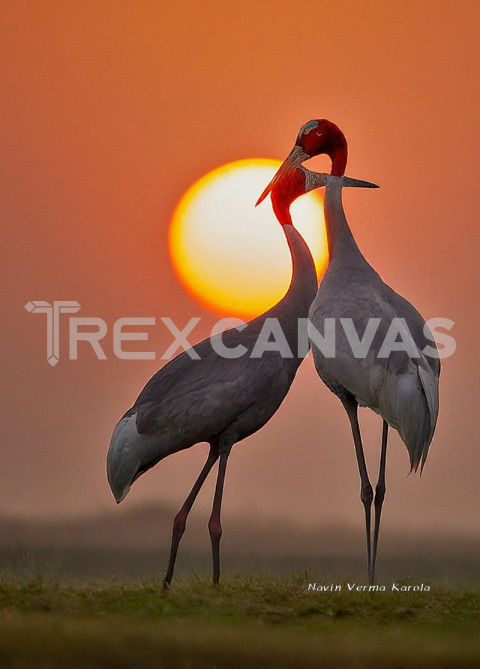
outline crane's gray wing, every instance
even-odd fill
[[[397,317],[405,318],[411,334],[419,350],[423,352],[428,347],[437,350],[434,338],[428,326],[422,316],[412,304],[402,296],[394,291],[385,283],[383,293],[385,300],[390,304]],[[425,357],[434,374],[439,378],[440,372],[440,358],[435,356],[427,355]]]
[[[278,407],[292,382],[298,364],[293,361],[285,360],[276,352],[267,351],[261,358],[252,359],[249,354],[256,340],[257,328],[253,327],[244,331],[230,330],[223,334],[223,342],[229,349],[242,344],[248,351],[240,357],[232,359],[223,357],[212,347],[212,339],[208,339],[193,347],[200,359],[193,359],[185,352],[178,356],[155,374],[142,391],[129,413],[137,413],[137,431],[142,434],[169,433],[188,445],[205,440],[222,431],[233,421],[256,404],[259,404],[259,425],[252,421],[252,432],[266,422]]]
[[[432,343],[423,332],[424,321],[418,312],[406,301],[386,286],[386,291],[380,284],[374,290],[371,285],[360,283],[346,287],[340,299],[328,290],[321,290],[310,311],[310,320],[317,330],[321,330],[324,318],[335,317],[335,355],[331,358],[327,357],[312,343],[314,360],[318,373],[330,389],[341,397],[344,390],[355,396],[359,404],[370,407],[381,415],[393,427],[398,430],[409,451],[412,468],[416,469],[420,461],[424,462],[435,428],[438,412],[438,359],[427,359],[421,348]],[[360,356],[356,357],[350,340],[341,322],[341,318],[350,320],[360,338],[365,334],[370,319],[375,318],[379,320],[375,333],[367,350],[363,349]],[[381,358],[382,345],[394,319],[404,319],[407,326],[401,333],[402,341],[408,342],[409,351],[395,350]]]

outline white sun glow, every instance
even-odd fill
[[[276,219],[269,198],[255,209],[257,199],[280,165],[278,161],[266,159],[249,159],[230,163],[216,169],[202,177],[187,190],[175,209],[170,228],[169,243],[172,262],[182,283],[192,295],[204,305],[218,313],[249,318],[265,311],[282,298],[288,288],[292,267],[288,248],[281,226]],[[319,191],[300,197],[291,207],[292,219],[295,226],[305,239],[313,255],[319,275],[323,272],[328,256],[324,225],[322,200]]]

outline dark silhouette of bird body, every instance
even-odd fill
[[[267,312],[251,321],[240,329],[233,329],[205,340],[179,355],[156,373],[141,392],[132,408],[119,421],[112,436],[107,459],[108,480],[117,503],[123,499],[136,479],[166,456],[201,442],[209,442],[210,450],[206,463],[174,522],[171,553],[164,586],[168,587],[172,578],[176,555],[188,514],[203,483],[216,460],[220,460],[214,502],[209,524],[214,564],[213,580],[218,583],[219,575],[220,510],[227,459],[234,444],[257,431],[274,415],[288,392],[303,357],[298,352],[298,319],[303,318],[305,326],[309,308],[318,287],[314,263],[307,245],[292,225],[287,206],[285,217],[280,220],[290,249],[293,267],[291,284],[284,298]],[[270,323],[270,318],[278,322],[285,338],[280,350],[270,350],[267,345],[261,357],[256,356],[256,346],[263,328]],[[240,356],[228,358],[218,352],[221,345]],[[282,189],[282,202],[289,200],[285,190],[292,182],[279,183],[278,190]]]
[[[285,179],[292,170],[298,170],[298,163],[320,153],[327,153],[332,159],[332,175],[326,177],[303,169],[304,181],[295,180],[297,197],[314,188],[326,186],[324,206],[330,262],[309,311],[311,345],[316,369],[320,377],[331,391],[339,397],[350,419],[361,480],[361,497],[365,510],[367,542],[367,557],[369,580],[373,584],[381,512],[385,491],[385,473],[388,426],[396,428],[408,449],[412,471],[424,465],[435,428],[438,412],[438,381],[440,365],[432,335],[420,314],[410,303],[391,289],[365,259],[357,245],[348,224],[342,205],[342,179],[339,175],[343,173],[347,159],[347,143],[340,129],[326,120],[308,122],[300,131],[294,148],[270,185]],[[357,416],[357,405],[369,407],[384,419],[379,474],[376,488],[373,551],[370,542],[371,508],[373,492],[367,473]],[[326,319],[335,319],[334,356],[326,354],[317,335],[325,334]],[[352,330],[356,333],[355,352],[352,347]],[[401,339],[400,346],[396,346],[397,334]],[[268,186],[262,198],[270,191]]]

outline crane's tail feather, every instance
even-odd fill
[[[426,458],[429,445],[432,441],[437,421],[439,405],[438,385],[438,378],[433,374],[431,370],[427,371],[420,365],[418,368],[419,377],[426,399],[429,413],[430,425],[430,431],[428,437],[428,443],[427,448],[422,456],[421,469],[422,471]]]
[[[138,409],[135,407],[128,411],[116,425],[110,444],[107,457],[107,475],[110,486],[117,503],[121,502],[126,496],[135,480],[153,466],[167,454],[167,450],[157,434],[141,434],[137,428],[137,415]]]
[[[411,471],[417,471],[419,466],[423,469],[435,429],[438,412],[438,379],[423,357],[411,361],[416,366],[408,373],[396,378],[396,382],[392,385],[387,384],[386,390],[387,406],[386,416],[395,419],[387,421],[397,429],[409,452]]]

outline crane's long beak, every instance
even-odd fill
[[[366,181],[344,176],[336,176],[324,173],[320,173],[309,171],[302,167],[301,169],[304,171],[306,179],[306,193],[321,187],[332,186],[335,184],[341,188],[344,187],[372,188],[379,188],[379,186],[371,182]]]
[[[340,178],[342,181],[342,186],[345,187],[373,188],[379,188],[379,186],[371,182],[365,181],[344,176],[342,177],[330,177],[328,178]]]
[[[268,195],[276,183],[286,175],[294,170],[310,157],[300,146],[295,145],[274,176],[272,180],[260,196],[255,206],[258,206]]]

